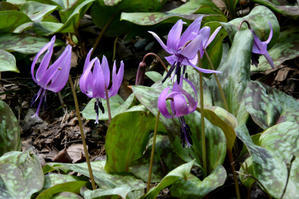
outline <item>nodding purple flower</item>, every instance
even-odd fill
[[[193,112],[196,110],[198,101],[197,98],[197,92],[193,84],[188,80],[183,78],[191,87],[194,91],[195,96],[195,100],[188,92],[186,92],[182,87],[183,80],[179,85],[175,82],[172,89],[168,88],[165,88],[161,93],[158,99],[158,106],[159,110],[164,117],[169,118],[178,117],[181,125],[181,135],[183,143],[183,146],[187,145],[187,147],[190,147],[192,143],[191,136],[191,132],[189,127],[186,123],[183,116],[184,116]],[[169,100],[170,104],[171,113],[167,110],[169,110],[167,100],[168,102]]]
[[[194,21],[184,32],[182,35],[181,35],[184,22],[182,20],[178,20],[174,26],[173,26],[168,34],[167,42],[166,46],[156,33],[149,31],[159,43],[165,51],[172,55],[164,58],[170,63],[171,67],[169,71],[163,81],[164,82],[166,78],[168,78],[174,70],[177,77],[177,81],[180,82],[181,66],[190,65],[199,71],[205,73],[220,73],[219,71],[204,69],[196,66],[198,59],[198,50],[200,53],[200,57],[202,58],[204,51],[208,46],[214,39],[219,31],[220,31],[221,27],[218,27],[210,37],[210,27],[204,27],[200,30],[201,22],[203,17],[201,16]],[[182,75],[184,75],[184,68]]]
[[[39,99],[40,99],[35,116],[38,116],[40,109],[41,105],[46,99],[46,90],[49,90],[53,92],[58,92],[63,89],[68,79],[71,66],[71,54],[72,48],[69,44],[67,46],[60,56],[54,63],[50,65],[50,63],[53,52],[54,45],[56,37],[54,35],[50,42],[45,45],[37,54],[34,59],[31,66],[31,72],[32,78],[36,84],[37,84],[41,87],[32,103],[33,104]],[[36,71],[35,72],[35,67],[38,60],[44,53],[44,55]]]
[[[252,57],[252,62],[256,67],[258,64],[258,55],[264,55],[264,56],[271,66],[273,68],[274,68],[274,64],[272,59],[269,54],[267,50],[267,46],[270,42],[272,38],[273,34],[272,24],[269,21],[270,31],[267,41],[261,41],[258,37],[253,30],[251,30],[253,34],[254,38],[254,41],[252,49],[253,56]]]
[[[81,75],[79,83],[81,91],[85,94],[90,98],[96,98],[96,100],[94,108],[97,115],[96,119],[96,123],[98,123],[98,109],[99,107],[104,114],[104,109],[99,99],[106,99],[106,90],[107,90],[109,98],[117,94],[122,82],[124,73],[124,65],[123,61],[121,61],[119,70],[116,74],[116,64],[114,60],[112,74],[112,78],[110,81],[110,71],[107,59],[104,55],[101,64],[97,57],[90,60],[91,54],[93,49],[91,49],[88,54],[86,58],[83,70],[83,74]]]

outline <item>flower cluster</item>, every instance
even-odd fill
[[[167,44],[165,45],[158,35],[153,32],[150,32],[159,43],[165,51],[172,55],[165,57],[171,67],[162,82],[164,82],[169,76],[173,79],[175,75],[178,81],[174,83],[172,88],[165,88],[160,95],[158,99],[158,107],[161,114],[167,118],[177,117],[181,125],[181,135],[183,146],[190,147],[192,143],[191,136],[191,132],[189,127],[185,121],[184,116],[195,111],[198,103],[196,90],[192,82],[184,78],[186,64],[191,66],[200,72],[205,73],[220,73],[219,71],[206,69],[201,68],[197,66],[198,60],[203,57],[205,50],[214,39],[222,27],[218,27],[210,36],[210,28],[206,27],[200,28],[203,16],[197,18],[181,35],[184,22],[182,20],[178,20],[168,33]],[[189,93],[183,89],[183,82],[186,82],[193,89],[194,97]],[[168,111],[171,110],[171,113]]]
[[[55,36],[53,36],[50,42],[45,45],[37,54],[34,59],[31,66],[31,72],[34,82],[41,87],[33,101],[33,105],[39,98],[40,100],[35,115],[38,116],[41,105],[46,99],[46,89],[54,92],[58,92],[63,89],[68,79],[71,66],[71,57],[72,47],[68,45],[58,59],[54,63],[50,65],[52,55],[55,42]],[[93,49],[91,49],[86,57],[82,75],[80,79],[80,90],[90,98],[96,98],[95,106],[95,110],[97,114],[96,123],[98,123],[98,111],[99,107],[104,113],[104,108],[99,99],[106,99],[116,95],[121,85],[124,73],[124,64],[121,60],[120,68],[116,74],[116,63],[113,64],[112,79],[110,77],[110,71],[107,59],[104,55],[101,64],[98,58],[94,58],[90,61],[91,54]],[[44,55],[38,68],[35,67],[37,62],[42,55]]]

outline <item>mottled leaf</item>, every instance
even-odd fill
[[[0,157],[0,181],[2,181],[0,188],[0,198],[11,198],[15,198],[30,199],[32,194],[42,189],[44,181],[44,177],[40,163],[37,157],[29,152],[19,152],[13,151],[15,152],[9,152]]]
[[[49,40],[45,38],[31,36],[22,34],[23,35],[9,34],[3,34],[5,35],[0,35],[0,49],[2,49],[11,52],[18,52],[24,54],[33,54],[39,52],[42,47],[49,42]],[[56,42],[56,45],[59,45],[59,42]]]
[[[125,102],[119,95],[115,95],[109,99],[111,111],[112,118],[113,118],[117,115],[127,111],[131,105],[134,99],[134,95],[130,95]],[[94,104],[96,100],[95,99],[91,99],[82,112],[83,117],[89,120],[95,120],[96,118],[96,113],[94,109]],[[104,114],[99,110],[99,120],[108,120],[108,114],[106,100],[101,100],[102,103],[105,111]]]
[[[247,111],[251,116],[255,123],[259,125],[261,128],[265,129],[272,126],[277,123],[288,121],[298,122],[299,114],[299,101],[288,95],[282,92],[265,85],[261,83],[256,81],[251,81],[248,85],[245,91],[244,96]]]
[[[41,21],[44,17],[45,16],[49,14],[55,10],[58,7],[54,5],[44,4],[39,2],[31,1],[27,1],[27,2],[23,4],[20,8],[20,10],[24,13],[33,21]]]
[[[293,1],[294,4],[292,5],[290,2],[292,1],[284,0],[253,0],[253,2],[263,5],[267,6],[268,7],[274,11],[286,16],[290,16],[295,18],[297,19],[299,15],[299,12],[298,1],[296,5],[296,1]]]
[[[201,198],[208,194],[210,192],[223,185],[225,182],[227,176],[226,171],[222,165],[220,165],[209,175],[201,181],[200,179],[190,173],[183,179],[179,180],[178,182],[174,183],[170,190],[171,195],[181,199],[188,199]]]
[[[162,75],[159,73],[155,71],[149,71],[144,74],[154,82],[162,81],[163,79]]]
[[[194,162],[195,161],[191,161],[180,166],[169,172],[161,181],[158,185],[151,189],[150,190],[143,198],[150,199],[154,199],[158,195],[160,191],[169,186],[180,180],[186,179],[188,175],[189,175]]]
[[[91,164],[95,181],[98,184],[100,188],[94,191],[86,190],[82,194],[87,197],[91,197],[97,195],[106,194],[115,195],[115,189],[118,190],[117,188],[122,187],[127,187],[127,191],[129,189],[128,197],[136,195],[139,196],[134,198],[139,198],[140,196],[144,194],[144,190],[145,186],[144,182],[132,176],[128,175],[115,175],[107,173],[104,168],[106,161],[97,161],[95,162],[91,162]],[[89,175],[88,169],[86,163],[73,164],[53,163],[49,163],[49,165],[57,169],[67,170],[71,170],[79,173],[88,177]],[[119,192],[116,193],[119,194]]]
[[[15,10],[6,10],[4,11],[0,11],[0,33],[11,32],[17,27],[22,24],[30,21],[30,19],[27,15],[22,12]]]
[[[299,33],[297,29],[295,28],[291,28],[293,29],[288,29],[280,33],[278,42],[269,50],[268,49],[269,54],[273,60],[275,66],[277,66],[281,65],[285,61],[297,58],[299,55]],[[263,72],[269,69],[271,69],[271,67],[267,60],[266,60],[264,56],[260,56],[259,58],[259,62],[258,67],[251,65],[251,71],[258,72]]]
[[[15,72],[19,72],[19,71],[16,65],[16,61],[14,55],[13,55],[10,53],[4,50],[1,50],[0,48],[0,72],[10,71]]]
[[[166,20],[173,18],[175,22],[178,18],[183,18],[187,19],[192,20],[197,16],[192,14],[200,13],[203,14],[209,14],[205,16],[209,16],[214,18],[214,21],[216,17],[218,21],[226,21],[226,19],[221,12],[215,5],[215,4],[210,1],[206,0],[199,1],[197,0],[190,0],[190,1],[184,4],[179,7],[169,11],[165,12],[136,12],[132,13],[124,12],[121,15],[121,20],[125,20],[140,25],[154,25]]]
[[[110,124],[107,132],[105,145],[107,160],[105,168],[108,172],[115,173],[129,172],[129,166],[136,160],[142,156],[149,138],[149,133],[154,130],[155,119],[152,115],[146,112],[129,112],[120,114],[113,119]]]
[[[10,108],[6,103],[1,100],[0,101],[0,156],[5,153],[9,151],[13,151],[20,150],[21,146],[20,137],[21,129],[18,123],[17,119],[14,114]]]
[[[252,171],[251,175],[255,178],[259,180],[259,181],[263,186],[269,194],[276,198],[282,195],[285,184],[287,177],[287,168],[283,161],[279,158],[275,157],[274,153],[262,147],[255,145],[252,141],[248,131],[245,125],[239,125],[236,130],[238,138],[245,144],[251,156],[252,160],[252,167],[248,166],[250,169],[247,170],[247,172]],[[247,169],[243,169],[242,172],[245,170]],[[249,163],[251,162],[246,162]]]

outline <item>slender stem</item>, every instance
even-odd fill
[[[201,112],[201,129],[202,151],[202,158],[204,174],[206,177],[207,171],[206,153],[205,132],[204,115],[204,105],[203,88],[203,75],[200,71],[199,75],[200,73],[200,107],[202,111]]]
[[[114,41],[113,47],[113,51],[112,62],[115,60],[116,52],[117,43],[118,39],[118,36],[117,36]]]
[[[226,110],[228,111],[229,109],[228,110],[228,105],[223,89],[218,78],[217,74],[216,73],[212,74],[214,75],[219,91],[224,104]],[[215,70],[215,68],[206,50],[204,49],[205,54],[212,69]]]
[[[156,54],[152,52],[150,53],[146,53],[148,54],[144,55],[142,62],[145,62],[146,57],[149,56],[155,56],[157,59],[162,65],[166,72],[168,72],[168,70],[165,64],[160,57]]]
[[[84,152],[86,159],[86,161],[88,168],[89,173],[92,186],[93,191],[94,190],[96,189],[96,185],[95,183],[93,174],[90,161],[88,152],[87,147],[86,140],[85,142],[85,137],[83,129],[83,126],[81,118],[80,113],[77,96],[76,93],[73,82],[71,78],[71,76],[69,76],[69,84],[70,84],[73,96],[75,105],[76,113],[77,116],[80,129],[81,137],[83,145]]]
[[[109,125],[112,119],[111,113],[110,104],[108,93],[108,90],[105,85],[105,89],[106,99],[108,114],[109,121]]]
[[[159,110],[156,117],[154,132],[153,139],[152,149],[151,151],[150,164],[149,169],[148,180],[147,185],[147,189],[146,193],[147,192],[150,190],[150,186],[151,180],[152,170],[154,155],[156,142],[156,138],[158,125],[160,114]]]
[[[95,50],[97,47],[104,34],[109,26],[113,20],[115,16],[116,15],[112,15],[106,23],[99,34],[96,40],[94,45],[93,46],[94,51],[93,49],[92,53],[96,51]]]
[[[235,188],[237,199],[238,199],[242,198],[240,196],[240,192],[239,187],[238,178],[237,174],[235,170],[233,157],[232,152],[233,151],[229,149],[227,150],[230,163],[233,175],[234,180]]]

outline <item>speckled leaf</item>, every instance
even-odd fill
[[[123,1],[124,0],[98,0],[102,2],[107,6],[114,6]]]
[[[130,190],[127,195],[129,199],[133,199],[138,198],[144,194],[144,190],[145,186],[144,182],[130,175],[115,175],[107,173],[104,168],[106,161],[101,161],[91,162],[91,164],[95,181],[99,186],[100,188],[94,191],[87,190],[83,191],[83,195],[87,197],[95,195],[105,194],[116,195],[120,193],[115,194],[115,188],[117,192],[119,187],[125,187]],[[71,170],[79,173],[88,177],[89,177],[88,169],[86,163],[73,164],[53,163],[49,163],[49,165],[57,169],[67,170]]]
[[[163,76],[159,73],[155,71],[149,71],[144,74],[154,82],[162,81],[163,80]]]
[[[251,176],[252,175],[266,188],[267,192],[274,197],[279,197],[282,193],[287,177],[287,167],[281,159],[275,157],[274,153],[262,147],[255,145],[252,141],[248,131],[245,125],[239,125],[236,130],[238,138],[245,144],[251,156],[253,167],[248,166],[252,172]]]
[[[58,194],[57,194],[53,197],[51,198],[54,199],[83,199],[82,197],[74,193],[68,192],[63,192]]]
[[[218,69],[222,73],[218,75],[219,80],[221,83],[228,105],[228,111],[234,115],[237,116],[240,106],[240,102],[242,98],[243,93],[250,79],[250,70],[251,50],[252,46],[253,38],[251,31],[247,30],[238,31],[235,35],[233,42],[226,59],[221,63]],[[214,95],[213,98],[214,104],[221,107],[224,107],[222,99],[220,95],[219,90],[214,77],[212,77],[210,81],[210,92]]]
[[[180,180],[186,179],[188,175],[189,175],[194,162],[195,161],[191,161],[180,166],[169,172],[161,181],[158,185],[151,189],[150,190],[144,197],[141,198],[146,199],[154,199],[158,195],[160,191],[169,186]]]
[[[24,23],[30,21],[30,19],[27,15],[22,12],[15,10],[7,10],[3,11],[0,11],[0,33],[7,32],[12,32],[15,28]]]
[[[298,135],[299,124],[295,122],[284,122],[276,125],[264,131],[259,140],[261,146],[268,150],[272,152],[276,158],[281,160],[287,165],[291,165],[290,175],[286,191],[284,197],[285,199],[290,198],[288,199],[295,198],[299,198],[299,180],[298,176],[299,164],[299,133]],[[297,158],[291,164],[291,163],[293,157]]]
[[[210,1],[206,0],[199,1],[197,0],[190,0],[190,1],[184,4],[179,7],[169,11],[165,12],[139,12],[131,13],[123,12],[121,15],[121,20],[125,20],[140,25],[154,25],[159,23],[168,19],[174,18],[174,20],[179,18],[183,18],[191,20],[195,18],[197,16],[192,14],[200,13],[203,14],[209,14],[206,16],[210,16],[218,19],[216,20],[219,21],[226,21],[226,19],[221,12],[215,5],[215,4]]]
[[[154,128],[155,118],[150,113],[144,112],[132,112],[124,113],[120,114],[114,118],[111,122],[107,131],[105,146],[107,160],[105,168],[108,172],[115,173],[129,172],[129,166],[136,160],[142,156],[149,138],[150,133]]]
[[[47,15],[54,11],[57,7],[58,6],[53,5],[45,4],[38,2],[33,1],[29,1],[25,3],[20,7],[20,11],[21,11],[27,15],[32,21],[40,21]]]
[[[74,32],[78,27],[80,18],[82,17],[95,0],[78,0],[80,1],[76,1],[76,2],[71,8],[64,11],[61,11],[60,13],[62,20],[62,21],[64,25],[56,32],[60,32],[64,33],[69,32]]]
[[[10,198],[14,198],[30,199],[32,194],[42,189],[44,181],[44,177],[40,163],[37,157],[29,152],[19,152],[13,151],[15,152],[9,152],[0,157],[0,181],[2,181],[0,188],[0,198],[7,198],[6,195],[10,195]]]
[[[188,199],[201,198],[217,188],[223,185],[225,181],[227,176],[226,171],[222,165],[220,165],[209,175],[201,181],[200,179],[190,173],[183,179],[179,180],[178,182],[174,183],[170,190],[171,195],[178,198],[183,199]]]
[[[285,61],[297,58],[299,55],[299,33],[297,28],[291,28],[293,29],[288,29],[280,33],[278,42],[269,50],[268,49],[269,54],[273,60],[275,66],[277,66],[281,65]],[[259,58],[259,62],[258,67],[251,65],[251,71],[258,72],[262,72],[271,69],[271,67],[267,60],[266,60],[264,56],[260,56]]]
[[[293,17],[297,19],[299,15],[299,12],[298,1],[296,5],[296,1],[292,1],[294,2],[293,6],[291,3],[290,5],[290,1],[284,0],[253,0],[253,2],[263,5],[264,5],[268,7],[274,11],[286,16],[290,16]]]
[[[231,40],[232,40],[235,34],[238,30],[240,24],[243,20],[247,20],[250,23],[251,27],[262,41],[265,41],[268,37],[270,31],[270,27],[268,23],[269,22],[271,23],[273,30],[273,36],[268,48],[274,45],[277,40],[279,36],[280,28],[279,23],[275,15],[271,10],[266,7],[262,6],[257,6],[253,8],[249,14],[241,18],[237,18],[228,22],[229,23],[221,23],[228,33],[229,36]],[[247,29],[247,25],[245,23],[242,25],[242,29]]]
[[[20,150],[21,146],[20,137],[21,129],[18,123],[17,119],[14,114],[10,108],[6,103],[1,100],[0,101],[0,156],[5,153],[9,151],[13,151]]]
[[[261,83],[256,81],[251,81],[248,85],[245,91],[244,95],[246,107],[247,112],[251,115],[252,119],[262,128],[265,129],[272,126],[277,123],[288,121],[298,122],[299,118],[299,101],[288,95],[282,92],[265,85]]]
[[[115,95],[109,99],[111,111],[112,118],[113,118],[117,115],[127,111],[131,105],[134,99],[134,95],[130,95],[125,102],[119,95]],[[95,120],[96,118],[96,114],[94,108],[95,99],[91,99],[86,106],[82,112],[83,117],[89,120]],[[104,108],[105,110],[104,115],[99,109],[99,120],[108,120],[108,114],[106,100],[101,100]]]
[[[15,72],[19,72],[19,71],[16,65],[16,61],[14,55],[13,55],[10,53],[4,50],[1,50],[0,48],[0,72],[10,71]]]
[[[0,49],[2,49],[11,52],[18,52],[24,54],[33,54],[39,52],[42,47],[49,42],[49,40],[45,38],[37,37],[35,35],[35,37],[27,35],[3,34],[5,35],[0,35]],[[58,42],[55,44],[57,45],[60,43]]]

